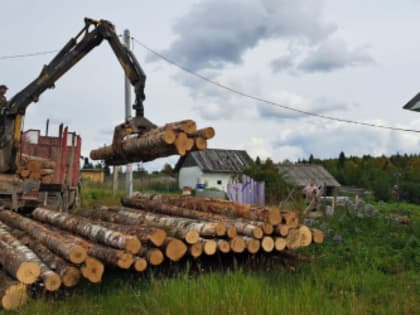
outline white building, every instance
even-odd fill
[[[179,160],[176,166],[176,169],[179,173],[179,186],[182,190],[183,187],[190,187],[194,189],[203,184],[205,188],[214,188],[227,192],[227,184],[231,182],[232,177],[242,172],[252,161],[252,160],[246,151],[241,150],[209,149],[202,151],[198,151],[192,152]]]

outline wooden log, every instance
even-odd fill
[[[125,234],[112,230],[100,225],[92,223],[87,219],[62,212],[57,212],[42,208],[36,208],[32,213],[33,217],[40,221],[51,224],[60,228],[82,236],[94,241],[100,242],[100,243],[127,251],[133,254],[138,253],[141,247],[141,243],[137,237]]]
[[[105,207],[100,209],[86,209],[80,210],[76,213],[79,215],[89,219],[94,223],[108,228],[123,233],[130,235],[135,235],[141,242],[146,244],[149,243],[159,248],[163,243],[167,236],[166,231],[162,229],[153,227],[143,224],[134,224],[126,225],[128,224],[113,223],[115,222],[114,218],[115,212],[108,211],[108,208]]]
[[[54,175],[46,175],[48,176],[44,176],[41,178],[41,182],[44,184],[50,184],[54,183]]]
[[[20,242],[3,228],[0,227],[0,263],[7,272],[19,281],[25,284],[31,284],[36,282],[41,273],[41,269],[38,257],[27,247]]]
[[[236,224],[246,230],[245,232],[252,233],[252,231],[247,230],[245,224],[235,222],[224,216],[220,215],[183,208],[160,202],[159,200],[153,200],[145,198],[122,198],[121,201],[124,206],[131,207],[153,213],[158,213],[177,216],[192,219],[212,221],[220,221],[225,223],[228,225],[227,230],[219,222],[219,227],[216,227],[216,236],[224,236],[225,232],[227,232],[229,238],[236,237],[238,228],[237,228]],[[191,242],[187,241],[188,244],[194,244],[199,240],[195,239]],[[260,231],[256,231],[257,235]],[[180,237],[175,235],[173,236]]]
[[[242,253],[244,252],[246,248],[246,244],[245,240],[241,237],[236,237],[230,240],[230,244],[231,250],[235,253]]]
[[[279,210],[275,208],[264,208],[252,207],[249,205],[240,204],[229,201],[206,198],[183,196],[152,195],[138,193],[136,197],[142,197],[157,200],[174,205],[179,207],[220,214],[234,218],[241,217],[250,220],[267,222],[273,225],[279,224],[282,218]]]
[[[297,213],[292,211],[287,211],[283,212],[282,210],[281,215],[281,223],[284,224],[288,225],[290,228],[294,228],[298,227],[299,223],[299,219]]]
[[[208,140],[214,137],[215,136],[215,132],[214,128],[210,127],[208,127],[206,128],[200,129],[191,134],[191,135],[196,137],[200,137],[206,140]]]
[[[144,257],[150,265],[155,266],[161,265],[163,262],[165,258],[162,252],[159,248],[147,247],[143,247],[141,251],[139,252],[138,256],[140,257]]]
[[[157,131],[169,129],[174,131],[177,132],[184,132],[187,134],[194,134],[197,130],[197,126],[195,121],[189,119],[165,124],[163,127],[157,128]]]
[[[324,239],[324,235],[323,231],[322,231],[318,229],[311,229],[312,235],[312,239],[313,243],[319,244],[323,243]]]
[[[113,150],[112,146],[106,146],[91,151],[90,154],[91,159],[96,160],[106,160],[111,165],[117,165],[124,164],[124,162],[149,161],[161,157],[165,157],[173,154],[177,154],[178,147],[176,141],[178,137],[173,130],[167,129],[159,132],[149,131],[138,137],[129,138],[123,141],[121,149],[124,154],[123,158]]]
[[[278,224],[280,225],[276,225],[274,229],[275,233],[275,234],[280,236],[285,237],[288,235],[289,229],[290,227],[288,225],[284,224]]]
[[[203,247],[204,247],[202,243],[200,242],[196,243],[192,245],[189,245],[188,250],[189,254],[194,258],[197,258],[201,256],[203,252]]]
[[[300,245],[301,247],[305,247],[309,246],[312,242],[312,233],[310,228],[304,225],[300,225],[298,229],[300,236]]]
[[[143,257],[135,257],[134,264],[133,263],[134,269],[138,272],[143,272],[147,269],[148,265],[148,264],[147,260]]]
[[[36,156],[29,155],[25,154],[21,154],[20,156],[19,154],[19,163],[20,165],[24,165],[28,169],[32,169],[30,168],[37,169],[43,169],[41,168],[50,169],[55,169],[56,165],[55,161],[48,159]],[[31,167],[27,166],[29,163],[33,163]]]
[[[0,299],[1,303],[0,305],[2,309],[9,310],[13,310],[26,303],[29,299],[28,291],[26,286],[22,283],[17,282],[11,278],[4,272],[0,270]]]
[[[183,256],[184,257],[187,251],[187,246],[180,240],[175,238],[169,237],[165,240],[163,246],[165,250],[165,256],[169,258],[170,260],[175,262],[180,260]]]
[[[101,213],[103,219],[107,220],[112,218],[113,222],[117,222],[123,224],[147,224],[154,227],[165,229],[168,235],[179,238],[184,239],[190,231],[197,231],[201,237],[209,237],[224,236],[226,233],[226,227],[224,224],[217,222],[203,222],[196,220],[179,217],[162,215],[158,213],[144,212],[131,209],[121,208],[106,208],[110,211],[115,213],[109,214]]]
[[[80,270],[84,278],[88,280],[92,283],[100,283],[105,269],[103,263],[97,259],[93,257],[88,256]]]
[[[281,237],[276,237],[274,241],[274,246],[276,251],[283,251],[286,247],[287,242],[285,238]]]
[[[203,247],[203,249],[204,253],[208,256],[212,256],[212,255],[216,254],[217,250],[217,242],[213,239],[203,239],[203,237],[200,241]]]
[[[31,237],[21,230],[11,229],[7,231],[12,234],[14,237],[18,238],[21,243],[29,247],[41,260],[44,263],[52,270],[56,272],[60,279],[63,285],[67,287],[72,287],[76,285],[79,281],[80,277],[80,271],[76,268],[54,253],[39,241]],[[51,291],[55,291],[54,288],[58,289],[61,286],[57,286],[56,276],[52,276],[50,280],[48,280],[51,284],[46,285],[47,289]]]
[[[176,136],[175,145],[177,152],[180,156],[184,156],[189,150],[191,150],[194,144],[194,140],[189,138],[188,137],[186,133],[181,132]]]
[[[264,233],[262,229],[259,225],[268,227],[272,226],[269,224],[265,224],[261,222],[254,224],[250,224],[244,220],[233,220],[226,216],[209,212],[199,211],[180,207],[168,204],[163,201],[139,197],[133,198],[122,198],[121,201],[124,206],[133,207],[140,210],[142,209],[147,211],[179,216],[193,219],[224,222],[227,227],[227,236],[230,238],[236,237],[238,233],[244,235],[260,239],[263,237]]]
[[[226,254],[230,252],[231,251],[230,244],[228,241],[221,239],[217,239],[217,250],[222,253]]]
[[[73,241],[62,237],[62,233],[55,232],[41,224],[11,211],[5,210],[0,211],[0,220],[12,227],[25,231],[27,234],[41,242],[52,251],[69,261],[75,264],[80,264],[86,259],[87,255],[86,249],[77,244]]]
[[[261,244],[261,248],[266,252],[272,252],[274,250],[274,246],[275,246],[273,238],[269,236],[266,236],[262,239]]]
[[[290,228],[286,239],[286,247],[289,249],[296,249],[300,247],[301,245],[300,237],[300,233],[298,229],[296,228],[292,228],[291,230]]]
[[[251,254],[255,254],[259,251],[261,247],[261,243],[260,240],[250,237],[243,237],[246,243],[246,247],[247,251]]]
[[[207,148],[207,140],[201,137],[198,137],[194,138],[194,146],[195,150],[206,150]]]

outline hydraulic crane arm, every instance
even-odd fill
[[[55,82],[85,56],[104,40],[108,42],[134,88],[135,94],[135,102],[133,106],[135,110],[135,118],[131,121],[116,127],[113,141],[113,145],[117,150],[123,136],[141,130],[146,130],[155,126],[144,118],[144,111],[143,102],[145,98],[144,92],[146,75],[131,51],[121,43],[113,25],[105,20],[93,20],[85,17],[85,27],[62,48],[49,64],[44,66],[39,76],[11,99],[6,107],[0,108],[0,173],[11,172],[16,168],[16,156],[17,148],[20,142],[20,134],[22,123],[27,107],[33,102],[37,102],[41,94],[46,90],[54,87]]]

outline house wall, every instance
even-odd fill
[[[205,184],[207,188],[216,188],[220,190],[227,191],[227,186],[231,181],[231,174],[223,173],[203,173],[199,167],[194,166],[192,167],[184,167],[180,169],[179,174],[179,185],[180,189],[186,186],[193,187],[191,188],[195,189],[198,183]]]
[[[103,171],[93,170],[83,170],[82,168],[81,172],[81,176],[82,180],[85,180],[97,183],[104,183],[104,173]]]
[[[206,184],[207,189],[208,188],[216,188],[223,191],[227,192],[227,186],[231,181],[231,177],[232,175],[228,173],[204,173],[203,179],[203,183]]]
[[[191,166],[193,167],[182,167],[179,171],[179,188],[182,189],[182,188],[187,186],[192,188],[195,189],[197,184],[200,183],[200,179],[202,178],[203,174],[203,173],[200,168],[196,166]]]

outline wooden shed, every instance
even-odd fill
[[[289,182],[301,188],[305,187],[309,182],[310,180],[314,179],[318,186],[325,185],[326,187],[325,193],[327,196],[331,196],[335,194],[337,188],[341,187],[340,183],[321,165],[313,164],[293,164],[289,163],[287,164],[278,164],[278,168],[280,173],[284,175],[285,179]]]

